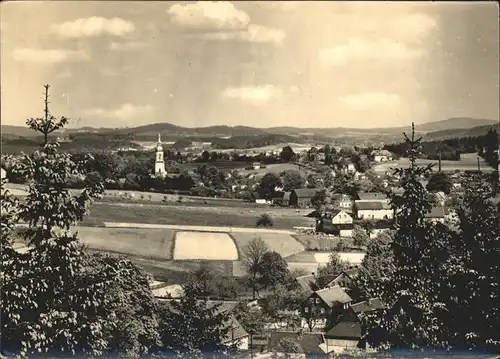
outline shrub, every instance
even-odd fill
[[[273,225],[273,221],[269,214],[265,213],[264,213],[257,219],[256,224],[257,227],[272,227]]]

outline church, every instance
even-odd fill
[[[151,177],[157,177],[164,178],[167,174],[165,167],[164,155],[163,146],[161,142],[161,136],[162,135],[158,134],[158,140],[156,148],[156,157],[155,164],[154,173]]]

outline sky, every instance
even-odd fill
[[[51,84],[51,111],[53,115],[70,117],[70,127],[126,127],[163,122],[189,127],[221,125],[372,128],[398,126],[444,120],[453,117],[469,117],[499,120],[499,9],[497,3],[379,2],[261,2],[53,1],[7,1],[0,4],[1,46],[1,124],[23,125],[27,118],[43,116],[43,84]]]

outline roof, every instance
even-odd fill
[[[392,156],[392,153],[390,151],[386,150],[374,150],[372,153],[372,155],[387,156]]]
[[[351,305],[351,307],[356,314],[359,314],[376,310],[381,309],[385,308],[384,307],[380,299],[381,298],[374,298],[366,301],[361,302],[357,303]]]
[[[433,207],[430,212],[426,213],[425,216],[427,218],[444,218],[445,216],[445,211],[444,207]]]
[[[329,307],[332,307],[334,303],[341,303],[343,304],[352,301],[351,297],[339,286],[334,286],[336,287],[327,288],[316,291],[315,294],[319,296]]]
[[[311,285],[315,283],[315,276],[311,274],[312,275],[306,275],[295,278],[301,288],[306,291],[312,292],[313,291],[311,287]]]
[[[361,322],[354,322],[342,321],[336,325],[325,334],[325,337],[329,339],[348,339],[361,340]]]
[[[387,197],[384,193],[376,192],[359,192],[358,195],[359,199],[364,201],[369,200],[385,200],[388,198]]]
[[[230,342],[243,338],[249,335],[249,334],[235,317],[232,317],[230,322],[227,324],[230,324],[232,329],[227,334],[225,338],[225,341]]]
[[[351,215],[351,213],[350,212],[345,210],[341,208],[336,208],[338,209],[334,209],[331,214],[332,218],[339,214],[339,213],[344,212],[349,215]]]
[[[314,189],[306,188],[298,188],[300,189],[295,189],[294,188],[293,193],[294,191],[298,198],[311,198],[315,196],[317,192],[322,191],[319,189],[312,188]]]
[[[320,347],[320,344],[324,343],[324,338],[322,333],[306,332],[301,333],[300,336],[297,332],[279,331],[271,332],[269,340],[269,345],[268,349],[271,351],[273,350],[277,351],[279,348],[279,342],[284,338],[289,338],[295,341],[299,344],[302,349],[304,353],[323,353],[323,351]]]
[[[381,202],[361,201],[356,201],[355,206],[357,210],[384,210],[385,208]]]

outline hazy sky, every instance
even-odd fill
[[[266,127],[284,125],[303,127],[371,127],[398,126],[466,116],[498,120],[499,116],[499,36],[497,3],[350,2],[169,2],[14,1],[1,3],[1,123],[22,125],[28,117],[42,116],[42,84],[52,84],[51,109],[54,115],[71,117],[73,126],[118,127],[160,122],[167,122],[190,127],[218,124]]]

